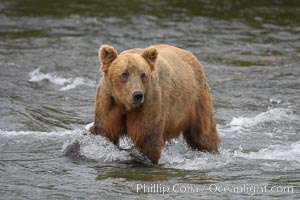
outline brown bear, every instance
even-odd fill
[[[202,65],[194,55],[190,52],[179,48],[164,44],[160,44],[143,49],[138,48],[127,50],[119,54],[112,46],[104,45],[99,48],[100,69],[103,75],[99,82],[96,92],[95,113],[94,125],[90,129],[91,133],[101,135],[110,139],[113,143],[117,145],[121,136],[128,136],[132,141],[135,147],[148,157],[152,163],[157,164],[161,154],[161,150],[165,141],[178,137],[181,132],[188,145],[193,149],[204,150],[211,152],[217,151],[219,143],[219,138],[217,132],[212,110],[212,101],[208,85]]]

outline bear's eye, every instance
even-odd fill
[[[142,81],[146,81],[146,74],[144,73],[142,73],[141,76]]]
[[[128,71],[124,71],[121,75],[121,80],[123,81],[127,81],[129,75]]]

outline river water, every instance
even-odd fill
[[[236,0],[214,1],[205,0],[199,1],[100,1],[0,0],[0,152],[0,199],[197,199],[272,199],[300,199],[300,3],[296,0],[256,1]],[[89,135],[84,127],[93,121],[93,109],[96,85],[100,77],[97,53],[99,46],[104,43],[112,45],[119,51],[135,47],[145,47],[153,44],[166,43],[192,51],[203,62],[214,100],[214,111],[221,140],[220,154],[213,154],[191,151],[180,137],[165,146],[158,166],[153,166],[133,148],[131,142],[126,138],[121,141],[121,148],[116,147],[102,137]]]

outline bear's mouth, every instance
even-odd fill
[[[132,105],[135,107],[140,107],[143,103],[144,102],[140,102],[138,103],[133,103]]]
[[[130,111],[141,111],[143,106],[143,102],[139,102],[141,103],[134,103],[136,104],[133,103],[131,107]]]
[[[123,107],[126,111],[127,112],[141,111],[143,106],[143,103],[142,102],[137,104],[135,104],[131,102],[126,102],[128,103],[122,103]]]

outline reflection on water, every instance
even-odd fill
[[[82,198],[117,199],[137,199],[141,197],[157,199],[174,198],[186,199],[200,197],[207,199],[226,196],[228,199],[257,198],[248,194],[200,193],[172,193],[164,196],[155,194],[137,195],[134,186],[142,183],[171,185],[182,183],[204,186],[210,183],[233,186],[248,184],[289,185],[299,189],[299,148],[300,70],[300,4],[298,0],[257,1],[235,0],[216,1],[202,0],[181,1],[177,0],[149,1],[119,1],[115,0],[105,1],[88,0],[84,1],[75,1],[0,0],[0,116],[0,194],[3,199],[72,199]],[[159,43],[168,43],[194,52],[203,64],[208,78],[214,101],[214,110],[222,143],[218,155],[190,151],[181,138],[165,146],[159,166],[154,166],[131,146],[130,141],[124,140],[120,149],[103,138],[86,135],[83,126],[93,121],[93,108],[96,85],[100,77],[97,53],[99,46],[104,43],[112,45],[119,51],[134,47],[144,47]],[[297,199],[299,192],[295,189],[294,194],[264,193],[258,196],[263,199],[278,198]],[[64,150],[69,150],[69,154],[64,156]],[[71,146],[75,140],[79,145]]]

